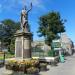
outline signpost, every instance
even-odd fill
[[[61,45],[60,40],[53,40],[52,45],[52,46],[56,52],[56,50],[61,50]]]
[[[64,56],[63,53],[62,44],[60,40],[53,40],[52,45],[52,46],[54,50],[54,51],[58,51],[60,59],[60,60],[63,64],[64,60]]]

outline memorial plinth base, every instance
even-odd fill
[[[18,32],[20,33],[16,33],[15,36],[16,40],[15,38],[15,58],[20,58],[24,59],[27,58],[31,58],[31,45],[32,37],[32,33],[28,32],[27,33],[25,32]]]

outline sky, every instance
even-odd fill
[[[32,1],[33,7],[32,9],[29,13],[29,17],[28,15],[29,20],[30,28],[31,26],[31,31],[33,34],[33,39],[36,40],[43,40],[43,39],[42,37],[38,37],[37,30],[38,32],[39,23],[38,25],[39,19],[39,17],[52,11],[55,11],[60,13],[62,19],[66,19],[68,21],[63,25],[65,25],[66,33],[67,34],[70,39],[71,37],[71,39],[75,44],[75,0],[0,0],[0,21],[1,21],[5,19],[11,19],[15,21],[20,21],[20,14],[22,9],[24,5],[27,5],[28,9],[30,8],[30,4]]]

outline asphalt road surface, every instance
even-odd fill
[[[66,57],[66,59],[64,63],[59,63],[58,66],[54,67],[48,66],[49,70],[46,72],[40,72],[41,75],[75,75],[75,54],[72,56]]]

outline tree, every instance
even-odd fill
[[[14,37],[14,33],[19,29],[20,29],[20,23],[18,22],[13,22],[15,21],[8,19],[4,19],[6,20],[3,20],[1,25],[0,26],[0,39],[5,46],[7,46],[8,50],[10,51],[12,43],[14,46],[14,39],[15,41]]]
[[[59,12],[55,12],[53,11],[45,15],[40,17],[39,21],[39,25],[38,32],[40,37],[43,36],[45,37],[45,41],[47,45],[48,44],[50,46],[53,39],[60,37],[58,35],[58,33],[65,32],[64,21],[65,20],[61,19]]]

